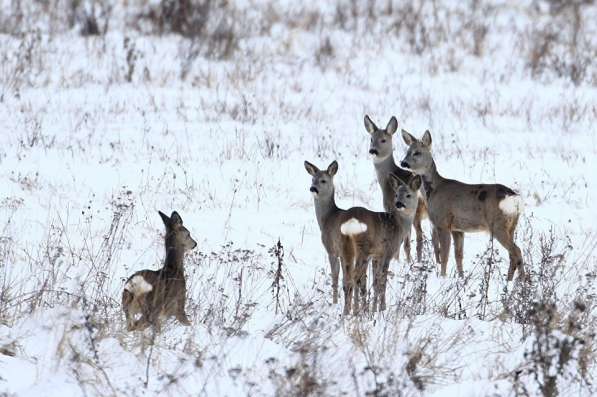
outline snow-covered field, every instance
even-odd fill
[[[121,4],[114,7],[106,35],[81,37],[79,24],[61,32],[44,18],[27,20],[36,30],[17,34],[0,31],[0,396],[126,395],[356,395],[423,396],[595,395],[597,374],[597,226],[597,128],[597,5],[579,6],[582,23],[574,50],[569,44],[575,7],[539,2],[403,2],[276,3],[239,1],[215,5],[213,24],[235,35],[232,52],[215,56],[209,43],[217,34],[192,42],[175,34],[152,35],[127,26],[132,11]],[[304,159],[322,168],[337,159],[336,200],[342,208],[358,205],[382,211],[382,199],[368,151],[369,137],[362,123],[366,113],[381,127],[395,114],[400,126],[418,137],[429,128],[440,174],[467,182],[503,183],[522,193],[526,207],[515,238],[523,251],[530,280],[507,283],[508,252],[484,234],[465,235],[465,278],[457,279],[451,254],[448,278],[440,278],[427,240],[422,263],[392,262],[386,312],[342,317],[342,304],[332,304],[329,266],[320,238]],[[199,246],[186,257],[188,328],[170,321],[160,334],[126,332],[120,299],[125,279],[136,270],[160,268],[163,258],[163,226],[157,211],[178,211]],[[406,147],[397,134],[394,140],[394,157],[401,160]],[[549,28],[559,33],[547,49],[540,44]],[[15,10],[4,0],[0,23]],[[429,241],[430,224],[423,225]]]

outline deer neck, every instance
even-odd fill
[[[391,154],[387,157],[379,161],[374,161],[374,166],[377,176],[378,182],[383,183],[387,179],[389,174],[393,172],[398,168],[394,160],[393,154]]]
[[[323,198],[315,197],[314,200],[316,213],[316,217],[320,228],[322,231],[326,221],[334,214],[340,211],[335,202],[335,193],[333,190],[332,193],[329,197]]]
[[[438,173],[436,165],[434,160],[432,159],[431,165],[426,169],[425,173],[421,175],[423,183],[422,188],[422,192],[427,201],[431,197],[439,184],[444,178]]]
[[[166,246],[166,257],[165,262],[164,269],[170,273],[173,273],[181,276],[184,272],[183,262],[184,258],[184,250],[181,248],[174,245]]]
[[[415,217],[416,209],[406,210],[400,211],[396,210],[392,210],[391,214],[393,219],[394,224],[399,230],[404,231],[409,231],[411,227]]]

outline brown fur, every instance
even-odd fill
[[[455,256],[458,274],[463,274],[463,253],[464,233],[484,231],[490,233],[509,252],[510,262],[508,273],[508,280],[512,279],[515,271],[519,270],[519,276],[524,276],[524,271],[521,251],[514,241],[514,235],[520,213],[520,208],[510,214],[499,207],[505,199],[518,199],[517,193],[504,185],[496,184],[469,184],[445,178],[438,173],[431,152],[431,136],[428,130],[419,141],[407,132],[403,130],[403,139],[409,147],[401,165],[409,168],[423,177],[424,193],[433,230],[439,241],[439,255],[435,256],[441,264],[441,275],[445,277],[450,248],[450,239],[454,239]]]
[[[398,128],[398,123],[395,117],[392,117],[385,129],[378,128],[369,117],[365,114],[364,122],[366,130],[371,136],[371,140],[369,153],[375,157],[373,161],[378,182],[382,191],[384,211],[388,212],[392,211],[394,195],[395,193],[390,182],[390,174],[395,175],[404,181],[409,181],[414,174],[397,166],[394,160],[393,153],[393,136]],[[421,223],[423,219],[427,218],[427,208],[423,198],[419,198],[413,224],[416,236],[416,249],[417,261],[422,261],[423,237],[423,232]],[[404,241],[404,251],[408,262],[412,261],[411,255],[410,230],[409,234]],[[399,249],[396,253],[395,259],[399,260]]]
[[[166,256],[164,267],[156,271],[152,270],[141,270],[130,276],[125,285],[122,297],[122,306],[126,318],[128,331],[145,329],[152,324],[159,331],[160,319],[174,317],[181,323],[185,325],[191,325],[185,312],[186,290],[186,284],[183,266],[184,253],[188,250],[195,248],[197,244],[191,237],[189,231],[185,228],[179,215],[175,212],[169,217],[159,211],[166,228],[165,242]],[[135,281],[140,279],[134,277],[141,277],[144,283],[152,287],[150,291],[143,291],[142,288],[135,290]]]
[[[392,177],[395,194],[395,202],[392,213],[374,212],[361,207],[355,207],[345,210],[338,208],[335,203],[334,194],[333,177],[337,171],[337,163],[333,162],[326,171],[322,171],[312,164],[305,162],[305,169],[313,176],[311,190],[315,195],[315,205],[317,218],[321,231],[322,242],[328,254],[331,264],[335,299],[337,296],[337,289],[338,266],[342,264],[344,301],[344,313],[358,312],[361,302],[366,310],[366,277],[368,261],[372,259],[374,278],[374,299],[373,310],[385,310],[385,293],[389,263],[407,237],[411,227],[416,209],[417,201],[416,191],[420,185],[420,178],[414,178],[408,186],[399,181],[396,177]],[[353,218],[367,227],[365,232],[354,234],[342,234],[342,226]],[[395,203],[400,202],[403,208],[399,211]],[[354,297],[354,309],[352,301]],[[337,261],[338,256],[341,260]]]

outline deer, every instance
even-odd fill
[[[427,205],[429,218],[439,241],[441,276],[445,278],[450,249],[451,238],[454,240],[454,251],[458,275],[463,276],[463,262],[464,233],[479,232],[488,232],[494,238],[508,251],[510,262],[507,278],[511,282],[516,269],[520,278],[525,276],[521,251],[514,241],[514,233],[523,208],[523,202],[519,194],[503,184],[469,184],[443,177],[439,173],[431,151],[432,140],[431,133],[427,129],[420,140],[403,130],[401,136],[408,147],[405,156],[399,165],[422,177],[423,186],[422,193]]]
[[[198,244],[191,236],[189,230],[183,226],[183,220],[177,212],[173,211],[170,217],[158,210],[165,227],[166,233],[164,237],[166,254],[163,267],[156,271],[147,269],[138,271],[129,277],[125,283],[122,298],[122,307],[126,317],[127,331],[143,330],[152,325],[156,331],[160,331],[160,320],[175,317],[178,322],[186,326],[192,325],[185,312],[186,290],[186,283],[183,265],[185,253],[195,248]]]
[[[394,191],[391,185],[392,181],[391,175],[397,175],[402,181],[407,181],[411,178],[412,173],[402,168],[398,167],[394,159],[393,152],[393,137],[397,130],[398,126],[397,120],[393,115],[390,119],[385,129],[379,129],[367,114],[364,118],[365,129],[371,135],[370,140],[369,153],[372,157],[374,167],[378,182],[382,191],[383,201],[383,207],[386,212],[391,212],[394,205]],[[413,224],[415,229],[416,237],[416,254],[418,263],[422,260],[423,238],[423,233],[421,223],[422,219],[427,218],[427,210],[424,199],[420,198],[418,203]],[[404,250],[406,257],[408,263],[412,262],[410,246],[410,232],[408,237],[404,242]],[[437,258],[439,252],[435,238],[432,238],[435,253]],[[398,253],[395,259],[399,260]]]
[[[326,170],[321,170],[305,160],[304,167],[312,177],[310,190],[314,197],[316,217],[320,228],[322,241],[330,262],[334,302],[337,303],[337,289],[340,264],[342,265],[344,302],[343,314],[358,313],[361,300],[364,310],[369,310],[366,300],[367,270],[370,259],[373,267],[373,288],[374,292],[373,311],[383,311],[386,307],[385,294],[389,264],[402,244],[408,237],[415,216],[418,200],[417,191],[421,185],[421,179],[414,175],[407,184],[394,175],[390,177],[392,187],[395,193],[394,204],[390,212],[374,212],[362,207],[353,207],[346,210],[340,208],[336,205],[333,179],[338,169],[338,163],[334,160]]]

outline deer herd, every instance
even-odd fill
[[[440,266],[440,276],[446,277],[451,241],[453,240],[457,274],[463,276],[463,255],[464,233],[486,231],[508,251],[510,262],[507,279],[512,280],[516,270],[519,278],[525,275],[521,251],[514,241],[514,234],[522,208],[522,199],[515,191],[501,184],[468,184],[440,176],[432,154],[432,136],[427,130],[419,140],[405,130],[400,132],[407,149],[398,167],[393,154],[393,138],[399,126],[395,117],[391,118],[385,129],[379,129],[369,117],[365,115],[364,125],[371,138],[369,150],[382,194],[384,212],[377,212],[361,207],[341,209],[335,203],[334,177],[338,171],[338,164],[335,160],[324,170],[307,161],[303,162],[305,169],[312,176],[310,191],[313,195],[316,217],[321,233],[321,239],[328,256],[331,271],[333,304],[338,302],[338,283],[341,268],[344,304],[343,314],[358,313],[369,308],[367,298],[367,275],[370,262],[372,267],[373,311],[381,311],[386,309],[386,287],[390,262],[399,259],[399,251],[402,244],[407,262],[412,263],[410,237],[413,225],[416,233],[416,261],[422,260],[424,238],[421,222],[427,218],[431,225],[431,238],[435,259]],[[174,211],[170,217],[160,212],[166,231],[165,239],[166,257],[163,268],[156,271],[144,270],[134,273],[125,283],[122,299],[128,330],[141,330],[151,326],[158,330],[161,319],[175,317],[181,324],[190,325],[185,312],[186,287],[183,266],[184,253],[196,246],[178,213]]]

